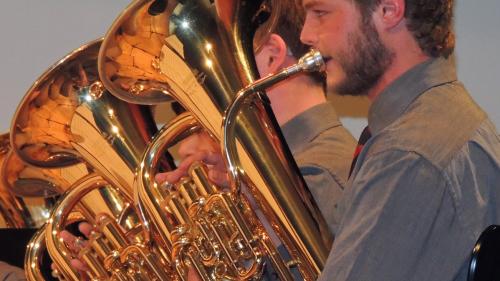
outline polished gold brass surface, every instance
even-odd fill
[[[89,238],[88,245],[83,247],[77,256],[87,263],[90,269],[87,274],[95,280],[138,280],[152,280],[151,272],[159,273],[160,280],[171,280],[164,272],[161,256],[156,254],[156,259],[150,258],[152,251],[141,243],[142,239],[136,225],[128,229],[117,223],[120,213],[97,211],[91,206],[81,204],[79,208],[89,223],[94,224],[95,228]],[[132,198],[128,196],[124,189],[113,187],[100,176],[94,174],[83,178],[71,189],[63,197],[54,208],[53,215],[46,225],[45,237],[48,251],[51,257],[57,265],[59,273],[67,280],[81,280],[78,272],[71,266],[72,252],[60,237],[60,233],[64,228],[69,212],[91,191],[105,188],[113,190],[122,196],[126,202],[132,202]],[[143,268],[137,268],[137,262],[142,262]],[[144,259],[150,263],[143,263]]]
[[[122,99],[133,103],[146,104],[154,104],[172,99],[168,94],[169,88],[165,79],[158,70],[159,57],[164,41],[168,34],[167,18],[165,14],[161,13],[153,17],[148,12],[150,6],[143,3],[132,4],[133,8],[129,8],[122,13],[121,17],[114,22],[103,43],[100,56],[99,70],[104,86]],[[172,5],[168,4],[168,9],[172,10]],[[151,83],[151,81],[158,81],[158,83]],[[166,3],[168,1],[157,1]]]
[[[82,163],[76,164],[68,167],[48,169],[32,166],[24,162],[14,151],[10,151],[6,158],[5,163],[2,167],[3,182],[9,190],[18,196],[29,197],[52,197],[61,194],[69,188],[77,180],[89,173],[87,166]]]
[[[90,265],[92,260],[96,261],[99,266],[103,267],[106,256],[98,256],[97,249],[102,249],[102,240],[94,238],[99,236],[108,241],[119,239],[119,234],[127,232],[127,242],[141,241],[140,226],[131,205],[133,201],[127,194],[111,186],[101,177],[95,174],[90,174],[75,182],[62,196],[55,206],[51,216],[46,223],[34,236],[28,246],[25,257],[25,272],[28,280],[43,280],[40,269],[40,262],[42,253],[47,250],[57,266],[57,270],[53,272],[62,280],[80,280],[81,276],[72,267],[70,263],[73,255],[79,257]],[[61,239],[61,233],[66,225],[84,220],[96,226],[88,242],[79,246],[79,242],[72,245],[74,251],[70,251],[66,244]],[[120,229],[121,233],[110,233],[103,230],[102,221],[103,216],[113,221],[115,227]],[[96,275],[95,267],[90,267],[94,271],[89,271],[89,275],[101,278],[105,278],[108,274],[106,270],[101,271],[102,275]],[[75,252],[75,246],[82,247],[81,252]],[[106,252],[107,255],[112,256],[112,252]],[[127,264],[129,261],[124,261],[120,264]]]
[[[192,116],[188,114],[183,114],[162,129],[157,135],[144,155],[145,158],[139,167],[138,172],[138,176],[135,187],[139,206],[144,211],[148,218],[152,218],[147,224],[159,230],[158,235],[161,239],[160,245],[166,249],[170,256],[172,251],[171,235],[175,225],[169,212],[165,212],[163,200],[169,195],[164,191],[164,187],[159,186],[155,181],[154,175],[157,171],[157,164],[161,155],[161,150],[174,142],[179,135],[188,130],[198,125]]]
[[[45,242],[45,229],[46,231],[45,225],[39,229],[31,239],[27,246],[27,251],[25,255],[24,266],[25,264],[25,272],[27,280],[36,281],[42,281],[44,280],[42,271],[41,266],[43,253],[46,251]]]
[[[6,156],[2,155],[2,162],[0,166],[0,194],[2,199],[5,199],[5,204],[0,205],[0,207],[11,206],[6,216],[10,216],[15,219],[14,222],[6,224],[9,227],[20,227],[37,228],[43,225],[49,217],[57,196],[70,189],[76,181],[89,174],[89,170],[87,166],[82,163],[67,167],[50,169],[31,166],[22,161],[11,149]],[[104,189],[101,193],[93,192],[84,200],[83,204],[93,205],[95,210],[103,210],[105,211],[117,209],[120,204],[114,196]],[[4,134],[2,139],[8,140],[7,134]],[[76,213],[71,216],[75,217]]]
[[[9,189],[7,189],[4,183],[0,180],[0,227],[6,228],[4,227],[17,228],[26,227],[27,224],[25,216],[23,214],[23,206]],[[9,134],[8,133],[0,135],[0,165],[3,165],[5,158],[8,153],[10,149]],[[4,176],[2,173],[1,175],[3,178]]]
[[[138,270],[135,262],[140,254],[151,264],[150,270],[154,272],[161,268],[161,252],[142,245],[144,235],[135,210],[132,189],[135,170],[146,147],[156,129],[148,107],[130,104],[120,100],[109,94],[102,85],[97,74],[97,55],[102,40],[96,40],[74,51],[58,62],[40,77],[26,94],[17,111],[12,124],[12,136],[13,148],[23,161],[39,167],[57,167],[74,168],[76,164],[90,167],[95,173],[79,179],[61,198],[46,225],[45,236],[46,248],[58,267],[60,276],[67,280],[80,280],[78,274],[70,265],[71,256],[67,246],[61,240],[60,234],[72,216],[76,213],[95,227],[87,247],[82,250],[79,257],[93,265],[88,273],[93,278],[107,279],[130,274],[135,266],[138,275],[143,273],[149,269]],[[116,263],[125,268],[123,272],[114,274]],[[161,163],[167,170],[171,164],[168,160]],[[31,247],[27,256],[33,256],[36,249]],[[96,218],[109,218],[106,223]],[[112,248],[117,246],[116,241],[122,241],[119,248]],[[13,184],[20,177],[12,176]],[[115,253],[122,253],[122,256],[115,257]],[[140,275],[136,278],[149,279]],[[158,257],[152,260],[151,255]],[[32,263],[25,266],[31,268]],[[36,262],[33,257],[30,261]]]
[[[131,102],[150,104],[173,98],[180,102],[212,136],[221,141],[222,115],[239,90],[252,83],[257,76],[253,53],[252,37],[259,22],[257,14],[260,10],[262,1],[247,0],[233,1],[190,0],[182,1],[154,1],[140,0],[132,3],[115,22],[105,37],[99,56],[99,73],[103,82],[112,94]],[[246,179],[245,184],[279,236],[295,260],[302,275],[307,280],[313,280],[318,276],[326,260],[332,238],[324,221],[310,195],[289,151],[284,144],[282,136],[275,131],[277,126],[268,104],[257,97],[238,114],[236,125],[236,140],[241,163],[239,169]],[[158,224],[162,244],[169,245],[175,227],[166,211],[153,203],[145,208],[151,220]],[[143,194],[144,205],[154,201],[149,195],[160,191],[148,191],[147,187]],[[148,186],[154,186],[152,175],[155,171],[145,172],[142,182],[149,181]],[[200,271],[202,278],[210,278],[206,272]],[[235,205],[239,204],[240,198],[233,198]]]
[[[224,155],[231,179],[230,183],[233,190],[238,194],[241,192],[241,182],[244,172],[238,168],[241,166],[238,156],[235,139],[236,119],[246,102],[251,98],[255,98],[263,91],[282,81],[300,73],[309,72],[320,72],[324,71],[325,65],[321,54],[316,50],[312,49],[302,57],[299,60],[297,64],[288,67],[275,74],[271,74],[256,81],[239,91],[236,95],[234,100],[225,112],[223,119],[223,125],[221,149]]]
[[[57,171],[54,173],[45,169],[33,168],[26,169],[25,163],[20,162],[19,158],[10,149],[9,134],[0,135],[0,227],[17,228],[33,228],[40,227],[48,218],[55,198],[52,198],[58,193],[50,192],[59,189],[63,190],[69,186],[60,176]],[[20,186],[15,184],[21,182]]]
[[[72,52],[49,69],[30,88],[18,108],[12,123],[11,136],[13,148],[23,161],[40,167],[59,167],[73,165],[84,160],[110,182],[115,185],[125,188],[132,192],[133,173],[148,142],[157,130],[153,121],[149,108],[124,102],[111,95],[103,87],[97,74],[97,56],[102,40],[96,40]]]
[[[101,177],[94,174],[81,179],[70,188],[54,208],[52,217],[46,225],[45,238],[48,250],[50,255],[58,266],[58,273],[66,280],[78,280],[79,276],[75,269],[71,267],[71,252],[65,243],[59,239],[70,211],[79,204],[79,210],[83,213],[86,220],[94,226],[87,245],[80,250],[78,254],[79,259],[86,262],[89,268],[88,275],[92,278],[98,280],[162,280],[177,280],[177,276],[173,272],[167,262],[170,258],[169,249],[160,249],[149,239],[148,232],[144,233],[142,227],[136,224],[128,224],[121,218],[127,218],[126,211],[119,208],[106,211],[98,211],[92,206],[88,204],[81,205],[82,201],[86,203],[85,197],[87,193],[102,189],[116,193],[112,198],[122,198],[123,203],[119,204],[125,208],[134,211],[131,205],[133,201],[126,189],[113,187]],[[179,121],[175,120],[166,127],[176,130],[175,135],[184,135],[186,126],[178,125]],[[162,155],[158,155],[157,160],[161,162]],[[29,257],[35,255],[30,253]]]
[[[174,186],[159,186],[151,176],[157,172],[158,157],[164,149],[180,140],[184,132],[192,130],[198,126],[193,117],[188,114],[183,114],[166,126],[158,133],[145,155],[145,159],[138,172],[141,177],[136,183],[138,203],[148,214],[147,218],[152,218],[148,223],[154,228],[160,230],[159,234],[163,246],[170,251],[170,265],[182,280],[186,280],[190,266],[195,268],[202,280],[249,280],[259,278],[262,273],[265,256],[271,253],[278,255],[271,245],[266,253],[262,244],[270,245],[270,240],[246,200],[235,200],[230,192],[224,192],[210,182],[204,166],[199,163],[190,168],[189,177],[184,178]],[[287,267],[281,260],[277,259],[271,261],[275,267],[283,269]],[[286,270],[282,270],[279,274],[282,280],[293,280]]]

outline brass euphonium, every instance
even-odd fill
[[[143,159],[136,187],[138,203],[144,210],[146,221],[159,232],[158,243],[171,251],[171,263],[183,280],[189,267],[195,268],[203,280],[246,280],[259,278],[263,265],[264,256],[268,257],[282,280],[292,280],[286,267],[297,267],[305,280],[315,280],[326,261],[332,239],[327,227],[280,133],[268,103],[259,96],[250,101],[236,116],[234,143],[238,146],[239,166],[232,168],[245,179],[243,184],[260,208],[293,258],[286,263],[279,260],[275,247],[249,208],[245,198],[237,188],[228,192],[213,186],[207,179],[202,167],[198,165],[191,169],[192,179],[185,179],[170,191],[155,184],[153,176],[157,171],[156,164],[159,154],[175,136],[166,128],[150,146]],[[262,1],[249,0],[231,1],[189,0],[178,1],[140,0],[132,3],[115,22],[106,35],[100,51],[98,65],[102,82],[110,92],[120,98],[134,103],[153,104],[173,98],[191,113],[206,131],[218,141],[222,141],[221,125],[224,113],[240,90],[247,86],[251,89],[256,76],[253,54],[253,35],[262,17]],[[278,1],[271,1],[271,20],[281,12]]]
[[[35,236],[28,250],[25,264],[27,275],[30,280],[38,280],[42,278],[36,273],[37,254],[45,243],[51,257],[57,265],[60,276],[66,280],[80,280],[78,273],[70,264],[72,254],[67,245],[61,240],[60,233],[75,216],[96,225],[87,245],[77,254],[80,259],[85,260],[91,269],[89,273],[91,278],[109,279],[111,275],[108,270],[115,270],[117,264],[122,267],[123,271],[112,276],[126,276],[133,265],[138,249],[142,251],[141,244],[143,236],[133,200],[132,188],[135,170],[146,147],[152,136],[157,130],[148,107],[126,103],[109,94],[99,80],[97,72],[97,56],[102,40],[96,40],[74,51],[55,64],[40,77],[28,91],[18,108],[12,124],[11,141],[13,148],[23,161],[41,167],[68,167],[83,162],[90,173],[73,184],[56,205],[49,220],[42,230]],[[127,250],[129,254],[122,260],[114,255],[120,250]],[[156,261],[152,266],[160,267],[162,261]],[[171,161],[163,161],[167,168]]]

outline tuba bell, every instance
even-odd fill
[[[281,135],[269,105],[264,96],[260,95],[246,101],[245,106],[235,115],[234,135],[231,140],[237,148],[238,164],[234,169],[260,210],[292,257],[288,262],[280,261],[276,248],[250,208],[245,195],[235,188],[229,191],[214,186],[207,179],[202,165],[196,165],[190,169],[191,178],[167,189],[156,184],[152,176],[157,172],[158,154],[176,137],[166,127],[151,143],[141,162],[135,189],[138,204],[144,212],[145,222],[160,233],[154,237],[157,244],[171,249],[171,265],[184,280],[189,267],[195,268],[203,280],[246,280],[259,278],[265,257],[269,258],[282,280],[293,280],[288,268],[297,267],[304,279],[313,280],[317,278],[326,260],[332,240],[331,235]],[[223,134],[221,128],[224,113],[240,90],[246,87],[251,88],[257,76],[253,53],[253,35],[263,16],[259,13],[267,2],[243,0],[237,1],[188,0],[182,1],[140,0],[132,3],[113,24],[105,37],[99,53],[98,68],[102,83],[113,95],[132,103],[153,104],[172,99],[178,101],[215,140],[223,141]],[[279,1],[271,1],[272,12],[269,21],[280,11]]]
[[[140,221],[140,213],[135,210],[132,189],[135,170],[148,143],[157,129],[153,121],[149,107],[126,103],[109,94],[99,80],[97,72],[97,56],[102,40],[96,40],[77,49],[59,61],[42,75],[27,92],[17,110],[12,123],[10,140],[13,149],[22,161],[38,167],[53,168],[80,168],[85,171],[86,176],[75,178],[76,182],[69,187],[55,206],[47,222],[33,239],[28,248],[25,267],[29,280],[40,280],[38,266],[40,250],[45,248],[58,267],[56,275],[67,280],[79,280],[79,273],[70,265],[73,254],[61,238],[60,234],[68,223],[78,220],[85,220],[95,226],[87,246],[83,247],[78,256],[87,262],[92,269],[88,274],[93,278],[108,279],[108,271],[106,261],[112,261],[124,268],[121,273],[114,275],[127,276],[128,267],[133,267],[134,259],[139,253],[147,255],[156,249],[144,249],[141,243],[145,238]],[[167,154],[162,163],[163,169],[170,169],[173,164]],[[126,252],[124,260],[116,259],[113,255],[122,248]],[[158,261],[151,259],[152,267],[159,268]]]

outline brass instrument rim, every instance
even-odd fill
[[[34,186],[43,185],[46,187],[32,190],[15,188],[17,187],[11,183],[8,178],[9,173],[12,166],[10,161],[14,160],[13,157],[20,157],[12,150],[10,150],[5,157],[4,161],[0,168],[0,174],[3,175],[1,179],[3,185],[10,191],[17,196],[24,197],[39,197],[48,198],[53,197],[62,193],[62,187],[58,186],[54,183],[40,179],[32,179],[39,183]],[[25,164],[29,166],[29,163],[23,162]],[[38,169],[42,169],[44,168],[36,167]],[[21,161],[23,160],[19,159]]]
[[[106,65],[107,61],[106,52],[115,39],[115,35],[119,33],[122,27],[131,17],[131,15],[135,15],[137,11],[149,2],[154,3],[154,1],[148,0],[140,0],[136,1],[133,1],[130,5],[126,7],[114,21],[111,26],[107,31],[103,39],[99,52],[97,62],[97,67],[101,82],[110,93],[116,97],[129,103],[147,105],[154,105],[166,102],[170,102],[173,100],[171,96],[163,92],[157,91],[156,94],[148,96],[140,95],[135,95],[127,91],[125,91],[117,87],[106,74]]]
[[[10,133],[8,132],[4,133],[1,133],[0,136],[0,155],[5,155],[10,149]]]
[[[79,155],[75,154],[77,152],[71,152],[71,154],[64,154],[66,158],[60,162],[58,159],[48,159],[44,161],[38,160],[30,157],[21,151],[21,148],[16,141],[18,136],[17,132],[20,130],[19,125],[19,119],[25,115],[29,109],[28,107],[30,103],[34,98],[34,93],[38,88],[41,85],[46,81],[52,78],[53,74],[66,65],[66,63],[78,57],[83,52],[94,46],[103,40],[103,38],[99,38],[91,41],[70,52],[51,66],[40,75],[26,92],[23,98],[16,109],[10,128],[10,141],[12,149],[23,161],[34,166],[47,168],[64,167],[70,166],[83,162]]]

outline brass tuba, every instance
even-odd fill
[[[22,160],[32,165],[49,168],[83,166],[86,176],[77,178],[75,183],[68,189],[54,208],[50,218],[33,239],[28,248],[25,264],[26,273],[30,280],[40,280],[38,267],[40,250],[46,248],[59,269],[57,274],[66,280],[79,280],[79,275],[71,265],[72,254],[67,245],[61,240],[60,233],[66,225],[76,219],[85,220],[96,226],[87,245],[77,256],[86,261],[93,270],[88,274],[93,278],[107,278],[109,268],[114,270],[116,263],[124,268],[121,276],[127,276],[127,266],[133,267],[134,259],[139,252],[149,254],[140,244],[144,237],[133,199],[132,188],[135,170],[146,147],[152,136],[157,130],[152,118],[149,107],[126,103],[109,94],[99,80],[97,69],[97,56],[102,40],[96,40],[77,49],[59,61],[42,75],[28,91],[18,108],[12,123],[11,134],[12,148]],[[129,245],[124,256],[128,259],[123,261],[113,256],[119,250]],[[171,162],[168,157],[162,164],[165,169],[169,169]],[[157,261],[153,260],[152,265],[158,267]],[[105,260],[113,264],[106,264]]]
[[[196,165],[191,170],[192,179],[187,179],[169,190],[156,184],[152,175],[157,172],[156,163],[163,148],[176,137],[167,127],[149,147],[141,164],[135,192],[138,203],[144,211],[145,221],[159,232],[155,242],[170,250],[170,262],[182,279],[186,278],[188,267],[195,268],[203,280],[246,280],[259,278],[266,255],[282,279],[292,280],[288,267],[297,267],[304,279],[313,280],[318,276],[326,260],[332,239],[324,220],[305,185],[291,154],[284,143],[269,105],[263,96],[258,96],[247,103],[236,116],[234,141],[240,161],[238,167],[233,167],[244,180],[243,184],[255,201],[292,257],[288,262],[280,261],[275,247],[260,223],[256,222],[243,193],[236,189],[228,191],[213,186],[207,179],[202,166]],[[118,97],[133,103],[153,104],[173,98],[191,113],[206,131],[218,141],[222,141],[221,125],[224,113],[243,87],[251,89],[257,75],[253,54],[253,35],[262,17],[263,1],[247,0],[231,1],[187,0],[180,1],[140,0],[132,3],[113,24],[105,37],[99,54],[98,67],[103,85]],[[274,20],[273,16],[281,12],[278,1],[272,1],[272,12],[269,20]]]

